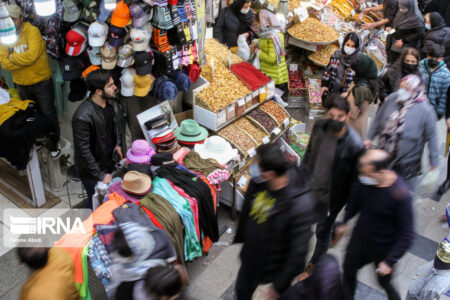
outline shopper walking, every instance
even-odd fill
[[[52,72],[46,50],[46,44],[38,28],[29,23],[24,21],[22,9],[17,4],[7,5],[8,14],[13,20],[15,25],[18,38],[17,42],[9,47],[0,43],[0,60],[1,68],[11,72],[13,80],[17,87],[21,100],[35,100],[45,122],[45,133],[50,141],[46,145],[50,152],[52,158],[58,157],[61,151],[59,143],[60,135],[60,129],[57,114],[52,79],[51,81]]]
[[[220,13],[215,25],[213,34],[215,39],[229,47],[236,47],[238,36],[245,33],[250,33],[250,36],[255,35],[251,28],[254,20],[254,14],[250,8],[251,4],[251,0],[236,0],[228,7],[223,8]]]
[[[347,248],[343,269],[344,273],[343,280],[346,299],[354,299],[357,275],[358,270],[368,263],[375,263],[377,267],[377,276],[379,284],[384,288],[390,300],[401,300],[400,296],[391,283],[391,279],[395,263],[402,257],[414,239],[412,200],[407,186],[403,179],[393,171],[389,169],[390,161],[389,154],[382,150],[370,149],[360,159],[358,164],[359,172],[359,181],[354,184],[349,203],[345,212],[344,223],[335,229],[339,235],[348,229],[347,222],[360,212],[360,215]]]
[[[372,144],[372,140],[377,136],[379,136],[378,147],[388,152],[391,157],[394,170],[402,176],[406,178],[412,190],[415,190],[421,170],[421,161],[425,145],[428,142],[429,147],[430,165],[432,169],[437,168],[439,162],[438,148],[436,130],[436,115],[431,105],[429,104],[425,95],[424,87],[419,77],[415,75],[408,75],[401,80],[399,84],[399,90],[388,96],[386,100],[377,113],[374,121],[369,130],[366,141],[364,141],[366,148],[370,148]]]
[[[411,47],[416,49],[420,49],[421,43],[425,32],[424,21],[418,8],[416,0],[399,0],[398,3],[399,9],[392,23],[392,26],[395,31],[394,33],[388,35],[386,42],[386,51],[389,65],[393,63],[398,59],[404,47]]]
[[[111,75],[107,70],[100,69],[90,72],[86,79],[91,96],[80,105],[74,114],[72,122],[75,156],[75,163],[82,183],[86,191],[88,198],[85,207],[92,208],[92,197],[96,185],[99,180],[106,184],[110,183],[112,179],[111,174],[115,167],[115,159],[113,159],[116,155],[122,160],[121,140],[120,133],[115,115],[115,102],[116,92],[117,88]]]
[[[446,26],[450,27],[450,2],[446,0],[432,0],[430,4],[426,7],[425,11],[426,13],[435,12],[439,12],[444,19],[446,24]]]
[[[260,60],[261,71],[274,80],[277,87],[284,91],[284,95],[288,95],[288,84],[289,78],[288,71],[285,59],[284,40],[284,35],[280,32],[281,28],[281,24],[274,14],[266,10],[261,10],[256,19],[256,20],[260,25],[259,34],[258,32],[259,39],[256,44],[256,46],[252,48],[252,52],[256,53]]]
[[[398,11],[398,0],[385,0],[381,2],[383,3],[373,7],[369,7],[364,10],[363,13],[366,14],[371,11],[382,11],[383,15],[383,19],[379,21],[372,23],[367,23],[362,25],[363,29],[368,30],[373,29],[371,28],[379,27],[384,25],[386,27],[391,27],[396,14]]]
[[[317,221],[316,234],[317,240],[314,252],[306,271],[301,275],[301,279],[305,279],[312,273],[314,266],[322,255],[327,252],[330,243],[332,230],[337,216],[348,200],[351,185],[356,177],[356,169],[357,157],[364,148],[359,134],[352,128],[345,124],[349,117],[350,108],[347,100],[339,95],[332,95],[326,101],[326,118],[316,122],[312,130],[310,141],[303,160],[302,164],[312,177],[312,188],[317,204]]]
[[[440,45],[445,48],[444,57],[444,61],[449,67],[450,61],[450,27],[446,27],[445,22],[441,15],[437,12],[433,12],[425,15],[425,26],[428,31],[425,35],[422,49],[421,54],[422,57],[426,57],[432,46],[436,45]]]
[[[382,104],[385,101],[386,97],[392,93],[397,90],[400,80],[409,74],[413,74],[421,77],[419,70],[419,65],[420,57],[419,53],[416,49],[412,48],[404,48],[400,56],[394,64],[387,68],[379,78],[379,98]]]
[[[446,142],[446,147],[445,151],[446,157],[449,152],[450,136],[450,89],[448,89],[447,92],[447,99],[446,108],[445,119],[447,131]],[[449,189],[450,183],[450,160],[447,156],[447,174],[446,179],[441,185],[438,190],[438,195],[442,195]]]
[[[326,97],[335,93],[344,93],[348,92],[353,81],[354,77],[354,72],[351,68],[352,61],[356,61],[361,51],[362,43],[358,35],[353,32],[349,32],[345,37],[343,41],[342,48],[337,50],[333,53],[327,66],[323,74],[321,84],[321,91],[323,102]]]
[[[257,163],[252,170],[252,179],[246,193],[234,243],[244,243],[240,255],[242,262],[236,282],[236,291],[237,299],[249,300],[259,284],[271,283],[267,297],[271,299],[276,299],[289,287],[292,280],[304,267],[309,241],[312,235],[311,228],[314,218],[314,200],[307,178],[303,171],[286,163],[282,152],[277,144],[267,144],[257,147]]]

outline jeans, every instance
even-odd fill
[[[93,209],[92,198],[94,194],[95,190],[95,187],[98,181],[98,180],[95,179],[90,177],[81,177],[80,179],[86,191],[88,199],[87,200],[84,207],[87,208]]]
[[[354,299],[354,296],[356,288],[356,279],[358,270],[367,264],[374,263],[377,265],[387,257],[387,251],[381,251],[374,248],[371,242],[362,236],[354,232],[347,248],[343,269],[343,281],[346,300]],[[400,296],[391,283],[392,271],[391,274],[383,276],[377,275],[378,282],[386,291],[389,300],[401,300]]]
[[[34,100],[39,110],[43,117],[44,123],[45,133],[48,137],[53,145],[56,145],[60,138],[60,131],[57,113],[55,104],[55,100],[53,86],[51,79],[31,85],[17,85],[18,89],[19,95],[23,100]]]
[[[338,213],[335,213],[328,215],[329,209],[329,205],[325,203],[318,203],[317,214],[318,220],[315,233],[317,239],[316,244],[313,255],[309,263],[315,264],[323,254],[325,254],[328,250],[331,239],[332,229],[333,231],[333,226],[337,217]]]
[[[235,285],[235,289],[236,295],[237,300],[251,300],[252,296],[256,289],[259,284],[255,277],[258,275],[255,273],[255,269],[247,264],[242,263],[239,271]]]

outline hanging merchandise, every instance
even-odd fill
[[[148,75],[141,76],[136,74],[134,77],[135,86],[134,91],[134,95],[138,97],[143,97],[147,96],[151,88],[153,83],[153,79]]]
[[[85,81],[81,78],[76,78],[78,79],[71,80],[70,83],[70,92],[68,95],[68,100],[74,102],[84,100],[87,94],[87,85]]]
[[[151,73],[152,71],[152,64],[153,58],[151,54],[147,52],[143,51],[138,51],[140,52],[135,52],[134,57],[136,70],[136,74],[139,75],[147,75]]]
[[[111,25],[121,28],[125,27],[129,22],[131,18],[129,7],[123,0],[118,3],[117,4],[112,14],[111,19]]]
[[[108,26],[105,24],[97,21],[92,23],[89,27],[88,31],[88,35],[89,45],[92,47],[99,47],[103,46],[106,41],[108,34]]]
[[[87,51],[91,64],[94,65],[98,65],[98,66],[102,64],[102,59],[101,54],[100,47],[89,47],[88,46]]]
[[[40,16],[47,17],[54,14],[56,11],[56,4],[55,0],[33,0],[36,13]]]
[[[120,91],[122,96],[126,97],[130,97],[134,95],[135,85],[134,78],[134,74],[130,72],[124,72],[120,78],[121,85],[121,89]]]
[[[134,52],[133,53],[133,48],[130,44],[126,44],[119,47],[118,52],[118,57],[117,66],[121,67],[122,68],[127,68],[134,64],[135,61],[133,56]]]
[[[64,11],[64,15],[63,20],[66,22],[73,23],[77,21],[80,17],[81,15],[81,11],[74,0],[64,0],[63,3]]]
[[[70,56],[77,56],[84,52],[86,49],[88,41],[88,37],[87,32],[85,27],[81,25],[78,26],[70,30],[66,35],[66,39],[67,43],[66,48],[66,54]]]
[[[103,47],[101,47],[102,64],[102,68],[106,70],[111,70],[115,68],[117,63],[118,56],[117,53],[117,49],[110,45],[111,44],[106,43]]]
[[[196,144],[194,148],[195,152],[199,154],[201,158],[206,159],[213,159],[217,161],[220,165],[226,165],[230,161],[235,159],[238,157],[238,153],[237,149],[233,149],[230,144],[223,138],[219,136],[212,136],[207,138],[203,144]]]
[[[108,42],[111,46],[116,48],[123,44],[123,41],[127,33],[127,31],[123,28],[114,26],[110,26],[109,31],[109,35]]]
[[[133,50],[137,52],[140,51],[146,51],[149,44],[150,37],[151,37],[149,33],[145,30],[140,28],[133,28],[130,33],[130,34]]]

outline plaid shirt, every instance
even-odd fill
[[[322,78],[322,82],[321,87],[328,87],[331,93],[336,92],[343,93],[348,91],[353,80],[355,75],[354,71],[348,68],[344,74],[339,74],[340,65],[341,63],[340,59],[334,56],[333,54],[325,70]],[[346,76],[342,80],[341,91],[336,91],[332,90],[333,82],[340,76]]]

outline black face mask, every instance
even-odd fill
[[[428,64],[430,68],[434,68],[438,66],[440,62],[435,59],[428,59]]]
[[[416,72],[418,68],[418,64],[414,64],[404,63],[402,64],[402,68],[404,72],[409,74],[414,73]]]
[[[345,123],[340,121],[329,119],[328,118],[327,128],[329,128],[332,132],[336,133],[340,131],[341,131],[345,124]]]

